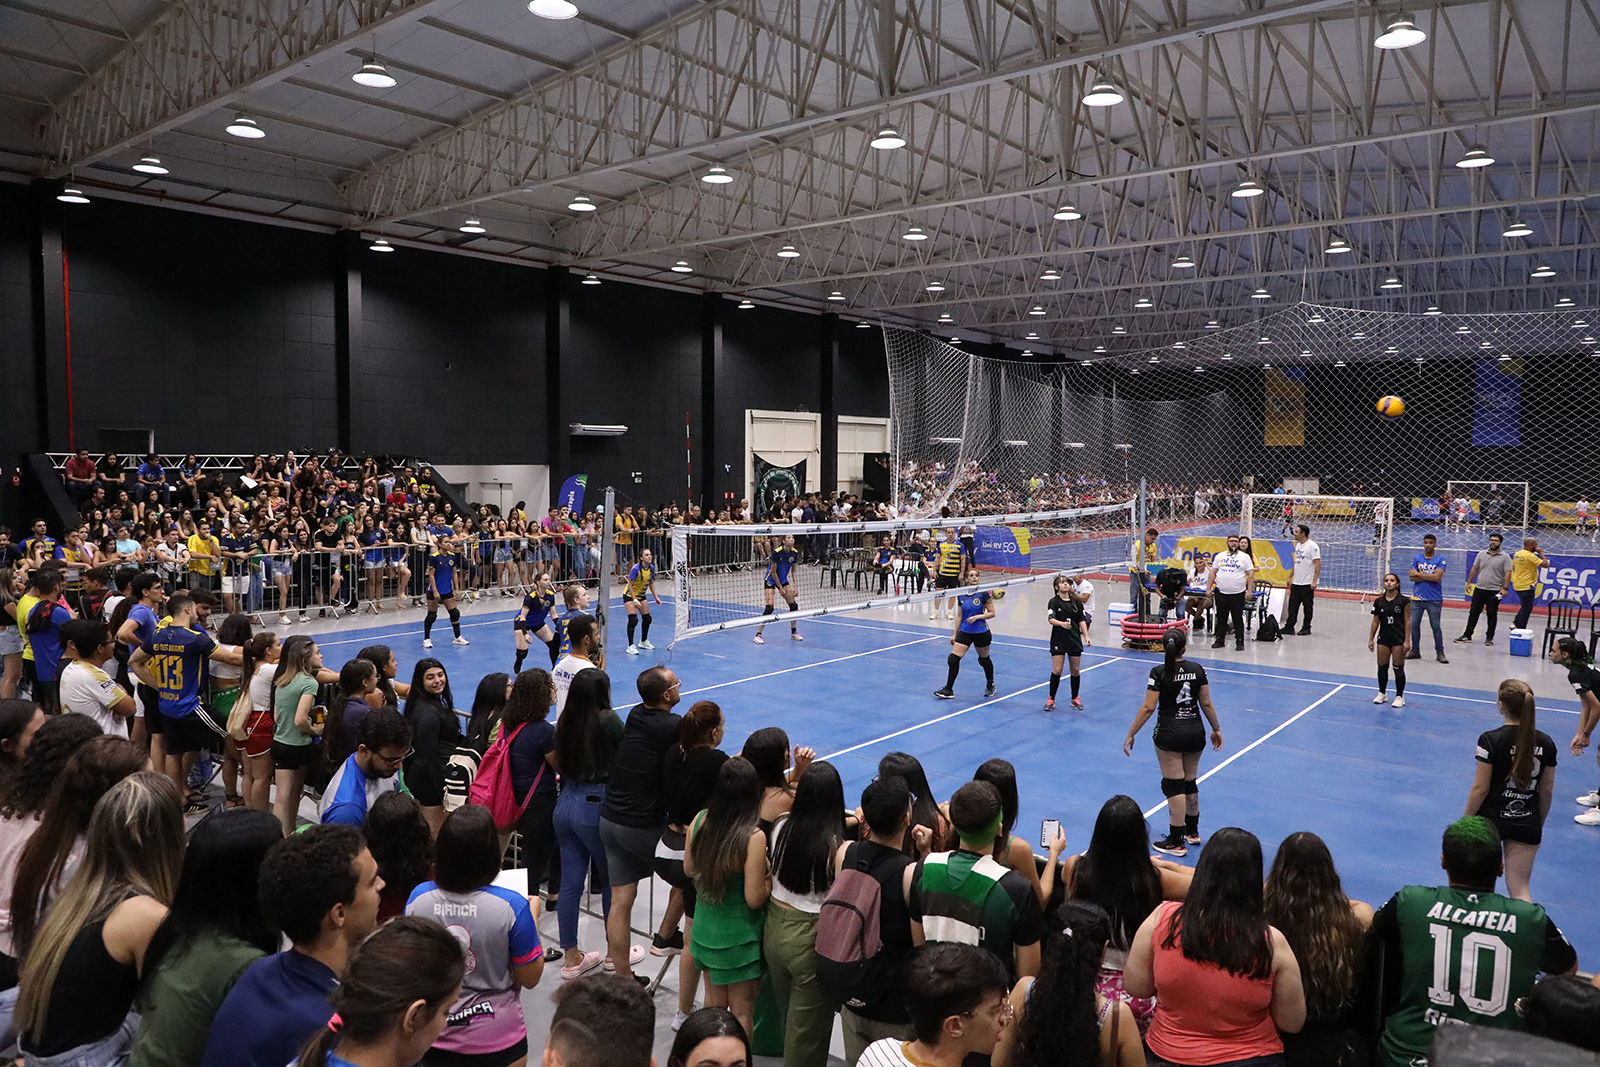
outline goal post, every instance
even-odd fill
[[[1322,565],[1319,586],[1322,590],[1374,594],[1382,591],[1384,575],[1390,570],[1395,504],[1391,498],[1323,495],[1251,494],[1244,496],[1241,528],[1251,541],[1258,568],[1257,577],[1284,586],[1292,579],[1294,528],[1304,522],[1320,550]]]
[[[964,588],[1001,589],[1062,574],[1102,574],[1126,577],[1134,531],[1134,500],[1089,507],[992,515],[841,523],[781,524],[677,525],[672,532],[675,641],[710,633],[767,624],[782,628],[789,622],[826,615],[952,598],[959,590],[936,590],[926,561],[928,551],[952,529],[977,564],[978,580]],[[783,588],[771,589],[772,614],[766,614],[768,592],[766,577],[774,551],[786,547],[786,537],[793,537],[798,560],[789,575],[798,610],[790,611]]]
[[[1449,480],[1446,485],[1446,491],[1452,500],[1466,499],[1468,503],[1468,523],[1483,525],[1488,528],[1527,530],[1532,512],[1530,482],[1524,481]],[[1444,518],[1451,523],[1456,521],[1453,514]]]

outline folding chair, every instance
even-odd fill
[[[1584,605],[1577,597],[1559,597],[1549,602],[1547,609],[1547,624],[1544,630],[1541,655],[1547,655],[1555,638],[1559,636],[1570,636],[1576,638]]]

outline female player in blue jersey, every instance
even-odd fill
[[[654,648],[648,637],[651,621],[650,607],[647,597],[654,598],[656,605],[660,607],[661,601],[654,588],[655,569],[651,550],[645,549],[640,555],[639,560],[627,573],[623,599],[627,618],[628,655],[639,655],[639,648],[650,649]],[[642,637],[636,645],[634,640],[635,630],[639,627],[642,614]]]
[[[894,568],[894,551],[891,538],[885,535],[875,553],[873,566],[878,575],[877,591],[881,595],[887,593],[891,576]]]
[[[517,652],[513,673],[520,673],[531,643],[529,634],[537,636],[548,646],[552,667],[558,658],[559,643],[551,624],[550,619],[556,596],[551,575],[548,569],[543,569],[536,575],[533,589],[525,595],[521,610],[513,622]]]
[[[947,659],[948,671],[946,685],[933,693],[937,698],[950,699],[954,697],[953,686],[959,672],[962,659],[970,647],[976,647],[981,665],[986,677],[985,698],[993,697],[995,693],[994,671],[989,651],[992,636],[987,622],[996,615],[993,602],[1004,597],[1004,590],[968,592],[955,598],[959,613],[959,621],[950,641],[952,650]],[[976,574],[969,568],[968,581],[976,581]]]
[[[763,579],[764,603],[763,618],[774,613],[774,593],[780,590],[791,613],[798,610],[797,593],[793,579],[799,556],[793,535],[785,535],[782,546],[772,551]],[[754,640],[758,644],[764,644],[762,633],[765,623],[758,625]],[[804,639],[798,634],[796,622],[791,621],[791,639],[799,641]]]
[[[438,605],[442,602],[447,609],[454,635],[453,643],[466,646],[470,642],[461,635],[460,617],[455,590],[456,546],[449,526],[429,530],[435,539],[431,549],[427,596],[427,611],[424,621],[424,648],[432,649],[431,631],[438,615]]]

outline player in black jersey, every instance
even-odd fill
[[[1048,699],[1042,709],[1048,711],[1054,711],[1064,660],[1069,664],[1071,704],[1075,710],[1084,710],[1079,698],[1080,680],[1080,659],[1084,647],[1092,643],[1082,602],[1076,593],[1073,580],[1068,575],[1058,575],[1053,582],[1055,596],[1049,601],[1050,651],[1052,661]]]
[[[1494,822],[1504,849],[1504,874],[1508,896],[1531,902],[1529,882],[1544,823],[1551,806],[1557,757],[1555,742],[1537,728],[1533,689],[1521,679],[1506,679],[1498,688],[1497,701],[1504,725],[1479,735],[1476,751],[1477,767],[1466,805],[1466,815],[1477,815]]]
[[[1549,657],[1551,661],[1567,669],[1567,679],[1580,702],[1579,719],[1570,748],[1572,755],[1581,757],[1590,743],[1593,729],[1600,719],[1600,670],[1596,669],[1586,645],[1578,638],[1563,636],[1552,643]],[[1600,825],[1600,787],[1578,796],[1575,801],[1586,809],[1573,818],[1581,825]]]
[[[1404,708],[1405,670],[1406,655],[1410,648],[1411,599],[1400,594],[1400,576],[1391,572],[1384,576],[1384,592],[1374,600],[1372,612],[1373,619],[1369,632],[1369,651],[1376,649],[1378,692],[1372,703],[1382,704],[1387,700],[1387,687],[1391,666],[1394,672],[1396,689],[1393,708]]]
[[[1184,659],[1188,637],[1180,630],[1168,629],[1163,639],[1165,663],[1151,669],[1145,700],[1134,719],[1124,743],[1124,754],[1131,756],[1137,734],[1153,713],[1159,711],[1153,738],[1162,774],[1161,788],[1169,807],[1169,835],[1152,846],[1169,855],[1186,856],[1188,844],[1199,844],[1197,768],[1207,739],[1199,718],[1202,713],[1211,726],[1210,739],[1213,750],[1220,750],[1224,742],[1219,721],[1210,698],[1208,681],[1203,666]]]

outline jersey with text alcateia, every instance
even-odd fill
[[[157,684],[160,713],[169,718],[183,718],[193,713],[198,705],[203,685],[207,660],[217,645],[205,632],[176,625],[167,618],[157,630],[148,647],[147,669]]]
[[[1520,1029],[1521,1021],[1514,1004],[1531,990],[1544,963],[1551,922],[1541,906],[1490,892],[1447,887],[1408,886],[1401,889],[1390,903],[1401,947],[1402,965],[1398,1007],[1387,1019],[1380,1041],[1381,1060],[1390,1067],[1424,1064],[1438,1025],[1465,1023],[1505,1029]]]

